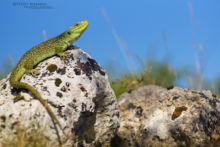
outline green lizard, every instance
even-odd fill
[[[58,36],[43,42],[35,46],[25,53],[20,60],[12,72],[9,79],[11,86],[17,89],[22,88],[26,89],[32,93],[42,104],[45,107],[52,119],[54,119],[62,131],[63,131],[62,127],[56,116],[51,109],[45,100],[43,99],[38,91],[28,84],[23,82],[20,82],[21,77],[26,73],[36,72],[37,70],[32,68],[36,65],[43,60],[49,57],[56,55],[63,57],[67,56],[64,52],[67,48],[68,47],[79,38],[86,29],[88,25],[88,21],[86,20],[84,21],[80,21]],[[24,98],[24,97],[20,95],[16,95],[15,99],[19,99]]]

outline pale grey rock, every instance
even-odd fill
[[[175,87],[168,90],[157,86],[149,85],[140,88],[129,93],[122,94],[118,100],[120,115],[120,127],[116,138],[114,142],[116,146],[125,147],[129,146],[134,147],[146,147],[151,146],[155,147],[166,146],[207,146],[211,142],[220,139],[220,98],[217,97],[209,91],[196,91]]]
[[[111,139],[115,134],[119,126],[119,115],[117,102],[113,91],[110,86],[106,72],[100,67],[94,59],[80,49],[76,49],[72,45],[71,50],[67,50],[68,57],[64,59],[57,56],[54,56],[40,63],[36,68],[39,69],[39,74],[34,76],[29,74],[25,74],[20,81],[28,83],[39,91],[42,97],[46,100],[64,128],[66,134],[72,135],[67,142],[62,146],[73,146],[71,145],[79,146],[83,144],[85,146],[94,146],[98,144],[102,145],[110,143]],[[11,88],[8,80],[9,76],[8,77],[0,81],[0,142],[5,137],[14,137],[15,129],[18,124],[26,128],[44,128],[44,134],[50,138],[52,143],[57,142],[57,134],[51,119],[42,104],[30,94],[26,91],[21,92],[22,95],[31,100],[29,103],[22,100],[14,103],[13,99],[19,91]],[[66,138],[58,128],[62,141]]]

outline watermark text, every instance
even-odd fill
[[[13,2],[12,5],[14,6],[26,8],[31,9],[49,9],[54,8],[52,6],[47,3],[41,2]]]

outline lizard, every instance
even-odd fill
[[[41,103],[45,108],[51,117],[56,123],[62,131],[63,131],[62,127],[59,121],[48,104],[47,103],[36,89],[27,83],[23,82],[20,82],[20,80],[24,74],[28,73],[37,72],[38,70],[34,68],[37,64],[46,59],[55,55],[57,55],[61,57],[66,57],[68,56],[64,52],[72,43],[78,40],[80,36],[81,36],[88,26],[88,22],[89,21],[85,20],[77,23],[61,34],[55,37],[45,41],[35,46],[26,52],[21,58],[14,69],[13,69],[9,78],[10,86],[16,89],[25,89],[32,93]],[[14,100],[17,99],[25,99],[22,95],[17,95]]]

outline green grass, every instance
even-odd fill
[[[22,128],[18,128],[15,133],[16,135],[4,138],[0,145],[6,147],[42,147],[55,146],[55,144],[53,145],[49,145],[49,138],[44,135],[43,134],[43,129],[34,129],[30,131],[30,130]]]
[[[171,69],[169,65],[164,63],[154,62],[152,61],[148,63],[148,64],[144,71],[142,71],[133,75],[126,74],[124,75],[119,79],[115,79],[111,81],[111,85],[114,91],[117,98],[122,94],[122,93],[131,91],[136,89],[142,86],[147,85],[153,84],[154,85],[158,85],[166,88],[167,87],[172,85],[176,82],[177,76],[177,75],[173,69]]]

